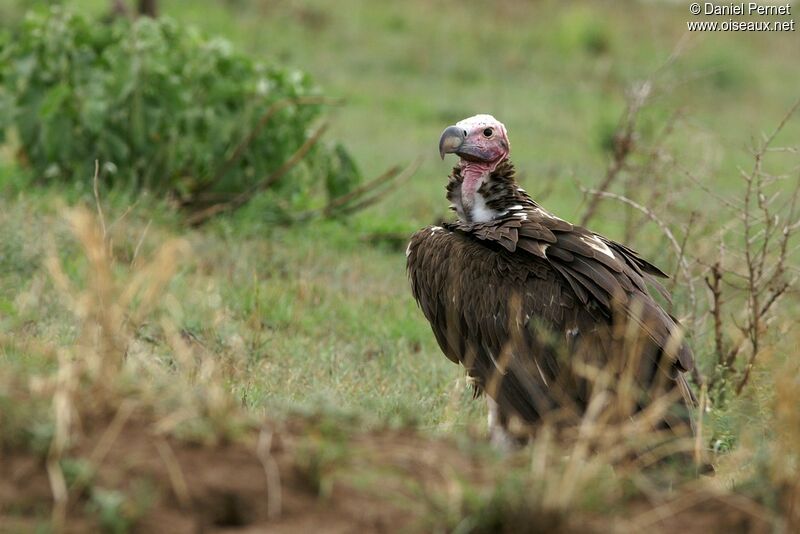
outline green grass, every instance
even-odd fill
[[[333,8],[327,2],[267,3],[244,0],[237,2],[162,2],[163,14],[228,38],[265,61],[286,61],[310,72],[330,95],[345,97],[347,104],[334,112],[333,137],[348,146],[369,176],[423,154],[424,164],[411,181],[379,204],[344,224],[320,222],[295,228],[274,228],[260,217],[257,204],[189,235],[194,248],[193,264],[179,280],[184,326],[219,346],[240,340],[253,374],[240,391],[253,408],[266,401],[293,403],[322,396],[341,406],[365,408],[385,416],[393,412],[418,413],[425,424],[434,426],[444,418],[451,384],[459,374],[440,354],[408,293],[402,251],[365,245],[364,235],[388,229],[406,234],[447,214],[442,190],[452,161],[439,162],[434,149],[439,132],[446,125],[476,112],[491,112],[508,124],[513,154],[526,188],[536,197],[537,191],[551,189],[545,205],[566,218],[576,217],[584,203],[577,185],[593,186],[601,179],[609,156],[604,146],[623,109],[626,87],[657,72],[686,31],[683,6],[629,3],[623,5],[545,2],[529,6],[476,1],[454,5],[441,1],[390,5],[344,0]],[[759,132],[772,129],[797,94],[800,72],[793,68],[795,35],[738,34],[690,35],[675,63],[657,74],[653,102],[642,115],[643,131],[656,130],[675,109],[683,112],[668,147],[679,157],[674,174],[689,170],[713,189],[730,192],[739,186],[739,167],[751,167],[747,146]],[[11,264],[4,279],[6,308],[36,268],[24,235],[11,229],[3,246]],[[184,231],[159,203],[140,206],[134,213],[142,222],[155,217],[174,235]],[[607,204],[592,226],[620,240],[622,222],[617,205]],[[675,262],[653,228],[636,246],[665,266]],[[697,193],[681,197],[678,210],[707,209],[708,197]],[[35,192],[24,193],[31,209],[5,219],[10,229],[37,211]],[[67,1],[76,9],[101,15],[108,5],[98,1]],[[800,134],[800,121],[789,123],[779,140],[789,142]],[[137,241],[134,230],[118,243],[130,257]],[[88,189],[70,198],[90,199]],[[155,247],[153,233],[143,247]],[[115,214],[127,207],[124,195]]]
[[[461,369],[442,356],[424,319],[410,296],[402,248],[373,244],[367,236],[382,231],[409,233],[447,214],[444,187],[452,161],[439,161],[435,146],[440,132],[448,124],[478,112],[491,112],[509,127],[513,157],[528,192],[551,191],[544,204],[566,219],[576,219],[584,203],[578,185],[595,186],[606,172],[608,136],[625,107],[625,88],[657,72],[684,34],[688,15],[684,4],[644,2],[598,3],[413,0],[408,2],[206,0],[161,2],[163,14],[222,36],[263,60],[285,62],[310,72],[329,95],[345,97],[347,104],[332,112],[334,125],[329,137],[344,142],[369,177],[423,155],[423,165],[411,181],[376,205],[346,221],[319,221],[288,227],[270,225],[259,212],[258,203],[197,229],[187,229],[165,201],[142,198],[111,234],[120,276],[125,273],[140,243],[139,261],[147,260],[169,238],[185,238],[192,247],[164,294],[161,312],[195,340],[225,368],[226,387],[251,415],[277,417],[300,409],[355,413],[377,424],[414,425],[425,432],[470,436],[484,431],[484,402],[471,402]],[[799,95],[800,72],[797,68],[798,34],[730,34],[690,34],[680,57],[657,75],[653,100],[643,114],[643,132],[655,131],[676,109],[682,113],[668,146],[678,159],[670,179],[685,184],[681,170],[689,170],[713,190],[728,194],[740,187],[739,169],[753,166],[747,147],[764,131],[771,131]],[[79,324],[52,282],[43,261],[54,253],[70,280],[81,288],[89,285],[87,260],[61,215],[66,204],[93,204],[89,186],[70,192],[34,187],[7,152],[0,161],[0,334],[18,340],[19,348],[0,350],[0,365],[32,376],[53,370],[53,359],[32,357],[24,344],[33,339],[68,348],[79,336]],[[755,376],[756,391],[713,420],[720,439],[733,444],[742,429],[770,411],[770,374]],[[161,323],[147,320],[135,327],[138,346],[133,358],[156,360],[170,374],[174,363]],[[714,214],[723,212],[696,190],[680,198],[680,211],[702,210],[710,222],[702,251],[714,249]],[[671,268],[676,259],[653,228],[634,244],[646,255]],[[606,203],[592,228],[622,240],[622,209]],[[106,221],[121,217],[135,200],[130,194],[102,191]],[[94,493],[92,505],[113,517],[120,504],[115,493]],[[64,3],[93,14],[104,14],[107,1],[70,0]],[[781,132],[777,145],[796,143],[800,135],[798,116]],[[774,154],[778,170],[797,165],[793,154]],[[19,19],[22,1],[2,8],[3,20]],[[494,506],[492,498],[471,504],[471,510]],[[685,295],[679,291],[678,314],[686,312]],[[779,345],[777,361],[794,351]],[[708,347],[707,327],[697,344]],[[734,468],[725,480],[740,480]]]
[[[180,226],[168,223],[152,224],[139,252],[145,260],[168,238],[182,233],[192,246],[192,256],[181,259],[181,269],[169,289],[179,305],[173,310],[176,325],[190,333],[212,352],[245,367],[246,381],[232,385],[245,404],[256,412],[331,404],[341,410],[375,414],[375,420],[416,423],[432,428],[444,423],[453,382],[460,375],[458,368],[440,356],[434,341],[407,292],[402,255],[353,243],[350,231],[339,223],[323,221],[305,226],[266,229],[250,226],[241,232],[228,221],[222,221],[200,231],[185,233]],[[68,344],[77,331],[42,265],[51,245],[63,262],[66,273],[79,288],[88,284],[84,254],[69,236],[66,222],[58,216],[58,202],[31,202],[21,199],[3,205],[0,226],[4,235],[2,301],[4,330],[8,333],[34,335]],[[150,216],[164,207],[154,204],[136,208],[112,238],[116,259],[127,264]],[[142,325],[140,335],[148,339],[153,326],[157,345],[162,342],[157,325]],[[123,213],[122,207],[107,206],[106,216],[110,222]],[[21,367],[29,363],[7,352],[4,358]],[[59,228],[51,243],[35,238]],[[448,414],[462,422],[470,411]]]

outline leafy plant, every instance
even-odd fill
[[[320,189],[335,197],[348,192],[359,183],[359,173],[342,147],[332,150],[316,145],[317,136],[308,134],[326,102],[305,72],[261,64],[234,49],[227,40],[206,37],[169,19],[120,19],[110,23],[98,23],[56,6],[44,14],[29,13],[14,35],[0,40],[0,142],[11,129],[17,133],[19,161],[30,168],[38,181],[46,183],[76,183],[88,189],[96,160],[101,164],[100,178],[107,184],[173,195],[181,206],[198,212],[216,204],[236,208],[263,190],[279,199],[271,204],[276,209],[306,207],[317,180],[321,180]]]
[[[95,487],[92,492],[90,500],[87,504],[87,510],[95,514],[102,529],[105,532],[117,534],[122,534],[130,531],[135,521],[135,511],[128,498],[125,494],[120,491]]]

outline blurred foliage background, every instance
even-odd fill
[[[451,162],[437,163],[432,146],[442,126],[480,111],[492,112],[513,131],[514,158],[532,192],[548,190],[548,205],[566,217],[578,213],[583,199],[575,186],[599,181],[611,149],[610,139],[625,107],[626,90],[635,82],[654,77],[655,93],[643,120],[643,132],[654,131],[670,114],[681,113],[682,119],[672,140],[681,167],[702,176],[705,183],[724,189],[749,157],[746,149],[753,136],[775,122],[795,97],[797,34],[740,33],[686,34],[687,8],[670,2],[482,2],[419,1],[411,5],[346,0],[341,3],[234,0],[158,3],[161,17],[171,17],[177,33],[201,31],[210,40],[200,58],[178,70],[173,67],[187,57],[181,47],[165,47],[157,64],[186,79],[163,78],[166,85],[151,89],[164,103],[163,122],[171,125],[171,133],[147,120],[148,127],[163,130],[179,143],[148,140],[135,119],[128,134],[147,150],[131,171],[145,181],[165,158],[175,158],[176,180],[204,180],[243,128],[235,113],[258,114],[244,92],[251,91],[255,75],[223,69],[246,69],[240,51],[273,68],[307,73],[327,96],[345,98],[346,105],[337,110],[330,137],[344,144],[370,177],[398,162],[407,162],[421,154],[429,156],[413,182],[380,209],[381,217],[409,230],[444,213],[438,187]],[[202,99],[227,98],[236,105],[209,130],[203,122]],[[54,2],[11,2],[2,7],[6,34],[33,4],[41,12]],[[57,2],[90,18],[109,16],[111,4],[103,0]],[[83,119],[91,122],[111,101],[97,97]],[[111,152],[117,133],[113,127],[96,151],[98,157]],[[86,31],[111,40],[111,29],[102,23],[87,24]],[[597,222],[600,232],[614,228],[614,209]],[[198,114],[185,128],[196,128],[188,138],[182,129],[181,113]],[[265,137],[258,150],[268,159],[273,137]],[[277,138],[290,144],[297,132],[282,132],[276,127]],[[233,90],[227,78],[238,78],[242,86],[226,96],[215,93]],[[92,156],[80,168],[84,176],[92,172]],[[232,54],[228,68],[214,63]],[[196,95],[189,88],[205,77]],[[44,112],[58,104],[58,92]],[[91,80],[97,91],[104,81]],[[263,173],[264,163],[250,170]],[[194,167],[185,169],[187,157]]]

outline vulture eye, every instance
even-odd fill
[[[483,130],[483,135],[488,138],[492,136],[493,132],[493,129],[491,128],[487,128]]]

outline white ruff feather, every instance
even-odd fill
[[[487,222],[507,214],[507,211],[500,212],[492,209],[487,206],[485,200],[482,195],[476,193],[473,198],[473,204],[471,214],[472,222]]]

